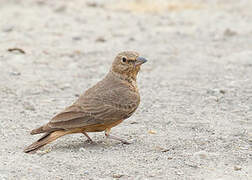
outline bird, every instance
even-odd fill
[[[137,109],[140,103],[140,96],[136,80],[140,67],[143,63],[148,62],[146,58],[139,56],[139,53],[132,51],[125,51],[118,54],[115,58],[109,71],[102,80],[84,92],[72,105],[67,107],[55,116],[46,124],[31,131],[30,134],[32,135],[44,133],[42,137],[24,149],[24,153],[34,153],[43,146],[65,135],[76,133],[82,133],[87,137],[87,141],[93,142],[87,133],[92,132],[100,132],[104,131],[107,138],[117,140],[124,144],[131,144],[125,140],[110,134],[111,129],[130,117]]]

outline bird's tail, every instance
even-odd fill
[[[53,141],[60,137],[65,135],[69,133],[69,131],[59,130],[58,131],[50,132],[49,132],[44,135],[39,139],[35,142],[30,145],[26,148],[24,150],[25,153],[30,153],[34,152],[45,145],[48,144]]]
[[[61,130],[60,129],[52,128],[47,124],[44,125],[38,128],[34,129],[30,132],[31,135],[43,133],[52,132],[57,130]]]

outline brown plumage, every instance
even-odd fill
[[[144,58],[139,56],[137,52],[127,51],[118,54],[115,59],[109,72],[105,77],[105,78],[89,89],[84,94],[79,97],[76,102],[51,119],[51,121],[40,127],[31,131],[31,134],[45,133],[41,138],[26,148],[23,152],[33,152],[45,145],[57,139],[58,138],[67,134],[78,133],[82,133],[87,137],[89,141],[92,141],[86,132],[96,132],[105,131],[105,135],[109,138],[115,139],[127,144],[128,142],[119,138],[110,135],[110,129],[131,116],[137,108],[140,102],[140,97],[136,82],[136,78],[142,64],[148,61]]]

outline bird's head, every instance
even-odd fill
[[[140,66],[148,60],[144,59],[146,58],[140,57],[138,53],[133,51],[127,51],[119,53],[116,57],[112,65],[111,71],[114,73],[136,80],[136,77],[140,69]]]

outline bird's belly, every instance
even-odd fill
[[[99,132],[103,131],[108,128],[111,128],[121,123],[123,120],[120,120],[116,121],[103,124],[100,124],[90,125],[82,128],[82,131],[89,132]]]

